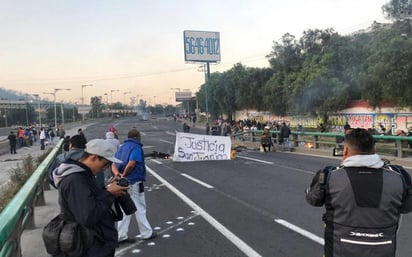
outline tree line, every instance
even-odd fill
[[[383,102],[391,102],[400,108],[412,106],[412,27],[410,18],[412,18],[412,0],[393,0],[381,7],[383,11],[391,23],[380,23],[374,22],[367,30],[359,31],[349,35],[341,35],[332,28],[323,30],[317,29],[311,29],[304,31],[301,37],[297,38],[289,33],[284,34],[279,41],[274,41],[271,51],[266,56],[270,65],[268,68],[253,68],[237,63],[230,69],[224,72],[213,72],[206,83],[202,85],[197,95],[200,108],[205,111],[207,91],[208,107],[209,112],[213,118],[225,115],[232,119],[236,110],[255,109],[259,111],[268,111],[278,116],[297,115],[317,116],[327,121],[329,115],[343,109],[353,100],[367,100],[373,108],[379,108]]]

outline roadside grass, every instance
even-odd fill
[[[22,161],[22,165],[17,164],[17,166],[8,171],[10,180],[4,186],[0,188],[0,212],[2,211],[16,194],[30,177],[39,165],[47,156],[50,153],[51,149],[40,155],[35,158],[30,154],[24,157]]]

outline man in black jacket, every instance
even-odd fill
[[[98,187],[95,177],[99,172],[101,172],[112,163],[121,163],[120,160],[114,157],[116,149],[112,144],[102,139],[95,139],[87,142],[85,152],[79,161],[69,159],[61,164],[58,168],[53,171],[53,178],[59,192],[59,203],[61,211],[66,216],[80,224],[85,226],[97,232],[93,244],[84,257],[113,257],[118,244],[117,240],[118,236],[115,224],[115,219],[112,207],[116,197],[126,194],[128,187],[118,186],[116,180],[108,185],[106,190]]]
[[[412,200],[411,179],[408,173],[400,166],[390,165],[385,164],[375,152],[375,140],[367,130],[358,128],[349,130],[344,139],[343,160],[340,167],[334,168],[328,167],[317,172],[310,186],[306,191],[306,200],[313,206],[325,206],[326,212],[323,217],[325,223],[324,248],[326,257],[368,257],[372,256],[379,257],[394,257],[396,249],[396,234],[401,213],[407,213],[412,211]]]
[[[8,137],[10,148],[10,153],[12,154],[16,154],[17,138],[15,134],[11,131]]]

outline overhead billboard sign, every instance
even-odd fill
[[[79,115],[80,114],[88,114],[92,109],[93,108],[89,105],[78,105],[77,107]]]
[[[175,100],[176,102],[180,102],[187,101],[192,99],[192,92],[190,91],[177,91],[179,92],[175,92]]]
[[[220,32],[195,31],[184,30],[184,43],[185,61],[192,62],[220,62],[221,58],[220,53]]]

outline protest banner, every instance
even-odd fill
[[[230,160],[231,145],[231,141],[230,137],[226,136],[216,136],[196,134],[188,133],[176,132],[176,136],[175,149],[173,159],[173,161],[182,162],[197,161],[220,160]]]

